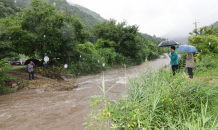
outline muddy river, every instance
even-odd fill
[[[103,73],[97,75],[83,76],[73,80],[79,83],[79,87],[73,91],[51,92],[46,92],[39,89],[31,90],[9,94],[3,95],[0,96],[0,130],[84,130],[85,126],[82,125],[85,121],[83,117],[85,117],[89,110],[89,97],[95,95],[101,95],[102,93],[96,84],[101,84],[101,80]],[[128,80],[125,76],[125,68],[116,68],[118,69],[111,70],[104,72],[106,88],[118,83],[115,87],[110,90],[107,95],[113,99],[118,99],[122,93],[125,89],[125,84],[126,82],[128,87]],[[141,72],[146,71],[146,66],[148,65],[154,69],[157,69],[165,65],[169,65],[171,59],[162,57],[162,58],[135,66],[126,69],[126,77],[130,78],[136,76]]]

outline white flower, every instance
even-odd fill
[[[80,56],[81,58],[81,55]]]
[[[47,35],[44,35],[44,39],[46,36]]]
[[[105,63],[103,63],[102,65],[104,68],[105,64]]]
[[[98,59],[98,64],[100,62]]]
[[[55,1],[54,3],[53,1],[53,5],[56,5]]]

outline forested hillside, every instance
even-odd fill
[[[85,29],[88,30],[90,30],[95,24],[99,22],[98,20],[93,17],[93,16],[82,11],[76,7],[71,5],[65,0],[46,0],[47,2],[56,6],[57,11],[62,11],[66,12],[66,14],[70,15],[72,14],[77,16],[77,18],[80,18],[81,22],[85,24],[86,25]],[[32,2],[29,0],[16,0],[16,1],[15,5],[21,8],[27,8],[25,7],[31,8],[30,3]],[[10,1],[14,2],[14,0],[3,0],[6,1]]]
[[[0,18],[2,18],[10,15],[14,15],[15,13],[20,11],[20,8],[19,8],[15,5],[14,0],[0,0]]]
[[[73,4],[69,3],[73,6],[76,6],[78,8],[82,11],[93,16],[93,17],[99,21],[101,21],[101,22],[105,20],[104,18],[99,15],[99,14],[84,7],[76,4]]]
[[[147,40],[152,41],[156,44],[158,44],[162,41],[166,40],[167,39],[158,37],[154,36],[156,35],[152,36],[148,34],[141,33],[141,36],[146,37]]]

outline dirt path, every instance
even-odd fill
[[[9,94],[0,96],[0,129],[5,130],[69,130],[84,130],[84,126],[82,126],[85,120],[83,119],[87,114],[89,110],[89,101],[87,98],[94,95],[101,95],[102,93],[96,85],[101,83],[101,79],[103,74],[87,76],[82,76],[76,79],[72,79],[65,82],[70,86],[73,81],[79,82],[79,87],[71,91],[64,91],[60,92],[56,91],[51,91],[47,92],[43,89],[39,89],[31,90]],[[125,89],[125,71],[124,69],[117,69],[104,72],[106,88],[118,83],[114,88],[109,91],[108,96],[113,99],[117,99]],[[154,69],[157,69],[164,65],[169,65],[170,59],[168,58],[165,59],[161,58],[154,61],[150,61],[141,65],[128,68],[126,71],[127,77],[132,77],[136,76],[140,72],[146,71],[146,66],[148,65]],[[58,81],[48,79],[44,79],[46,84],[46,80],[52,84],[56,84]],[[39,77],[35,82],[43,79]],[[66,84],[58,83],[63,85]]]

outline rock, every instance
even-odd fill
[[[14,83],[12,84],[12,88],[14,88],[18,85],[15,83]]]
[[[74,81],[73,88],[78,88],[79,84],[75,82]]]
[[[50,90],[48,89],[43,90],[48,92]]]
[[[61,76],[62,79],[66,80],[68,79],[64,76]]]
[[[18,86],[20,83],[21,82],[18,82]]]
[[[16,86],[15,89],[18,89],[18,86]]]

